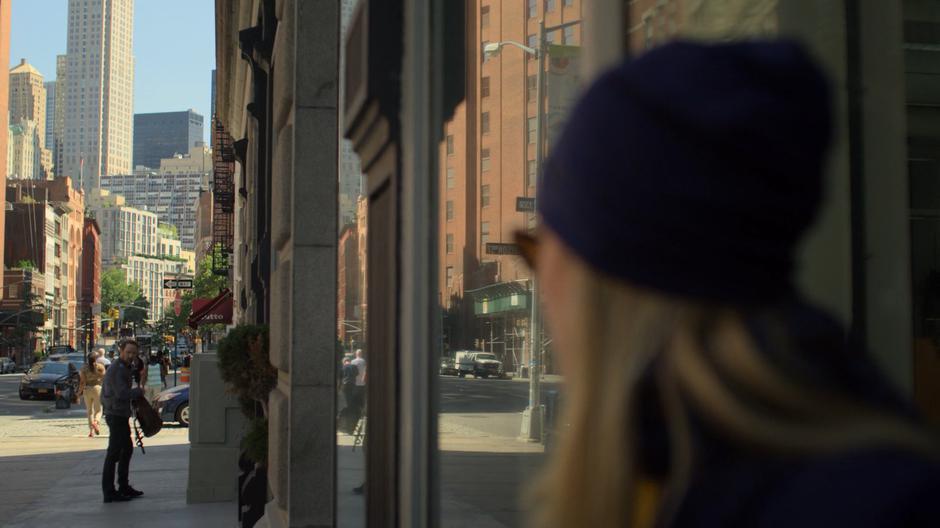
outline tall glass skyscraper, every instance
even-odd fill
[[[161,159],[170,158],[177,154],[185,155],[200,142],[204,141],[204,117],[191,109],[186,111],[139,114],[134,114],[134,167],[142,166],[154,169],[159,168]]]

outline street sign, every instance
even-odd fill
[[[193,279],[164,279],[163,284],[165,289],[193,289]]]
[[[535,212],[536,208],[536,202],[534,197],[516,197],[516,211],[530,213]]]
[[[500,243],[487,243],[485,248],[487,254],[494,255],[521,255],[520,250],[516,244]]]

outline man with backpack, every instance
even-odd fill
[[[101,399],[106,422],[110,432],[107,452],[102,474],[103,503],[125,502],[144,494],[131,486],[129,482],[129,463],[133,453],[130,425],[130,419],[132,415],[132,401],[143,396],[142,390],[132,385],[133,376],[132,365],[138,354],[137,342],[129,339],[121,343],[119,357],[107,370],[102,385]],[[115,466],[117,466],[117,477],[119,486],[115,490]]]

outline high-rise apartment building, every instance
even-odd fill
[[[8,150],[6,172],[9,180],[17,180],[36,179],[36,175],[41,172],[41,147],[38,128],[36,122],[31,120],[20,120],[8,126]]]
[[[21,59],[20,63],[9,71],[9,106],[10,118],[13,123],[23,120],[30,120],[36,123],[37,131],[41,139],[41,146],[45,145],[46,110],[47,96],[43,75],[25,59]]]
[[[516,210],[517,197],[533,197],[536,177],[536,125],[538,62],[535,57],[514,46],[506,46],[495,56],[487,57],[481,51],[486,43],[510,41],[538,47],[539,19],[544,19],[546,27],[567,25],[546,34],[547,45],[578,47],[581,36],[581,0],[536,1],[502,0],[471,0],[471,8],[476,15],[467,19],[467,98],[457,108],[451,120],[445,124],[445,139],[440,146],[439,292],[443,307],[459,315],[445,322],[445,333],[450,347],[470,347],[493,335],[512,342],[515,328],[527,327],[528,314],[525,283],[530,274],[518,257],[488,253],[487,243],[512,243],[514,231],[530,226],[534,215]],[[505,314],[474,314],[473,296],[468,290],[488,296],[507,295]],[[551,58],[549,54],[545,78],[549,77]],[[494,292],[482,293],[481,288],[495,287]]]
[[[210,148],[202,146],[192,147],[187,155],[178,155],[160,161],[158,170],[137,169],[132,174],[104,176],[101,181],[101,187],[114,194],[123,196],[130,206],[145,209],[158,215],[160,222],[173,225],[178,228],[183,249],[194,250],[196,246],[196,203],[202,190],[207,189],[212,160]]]
[[[21,150],[17,155],[20,160],[17,177],[27,179],[45,179],[52,174],[52,153],[46,147],[47,94],[43,75],[25,60],[21,59],[20,63],[9,71],[9,112],[11,125],[20,127],[17,134],[29,134],[30,137],[20,137],[18,144]],[[33,156],[33,161],[24,161],[27,156]],[[29,172],[22,172],[29,165]]]
[[[54,152],[54,135],[56,107],[56,81],[48,81],[43,83],[46,93],[45,119],[44,134],[44,139],[43,143],[45,148],[54,154],[51,160],[55,161]]]
[[[65,176],[64,171],[64,146],[66,109],[67,77],[67,69],[68,59],[67,55],[58,55],[56,63],[55,98],[55,109],[53,127],[53,141],[51,145],[47,144],[47,148],[51,149],[53,153],[54,169],[56,176],[61,177]]]
[[[102,257],[103,266],[112,266],[135,255],[153,256],[157,255],[157,230],[158,220],[156,214],[127,206],[117,206],[94,210],[95,217],[102,231],[101,245]]]
[[[133,84],[134,80],[133,25],[134,0],[68,0],[68,21],[67,62],[64,139],[63,175],[71,176],[88,193],[99,186],[101,175],[128,173],[132,170],[133,144]]]
[[[153,169],[159,167],[162,159],[185,154],[192,148],[204,142],[204,117],[191,109],[187,111],[139,114],[134,114],[134,167],[147,167]]]

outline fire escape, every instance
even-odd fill
[[[231,266],[231,259],[234,249],[234,203],[235,185],[234,181],[235,159],[235,151],[232,137],[228,134],[220,121],[216,117],[213,121],[213,183],[212,262],[212,272],[217,275],[227,276]]]

